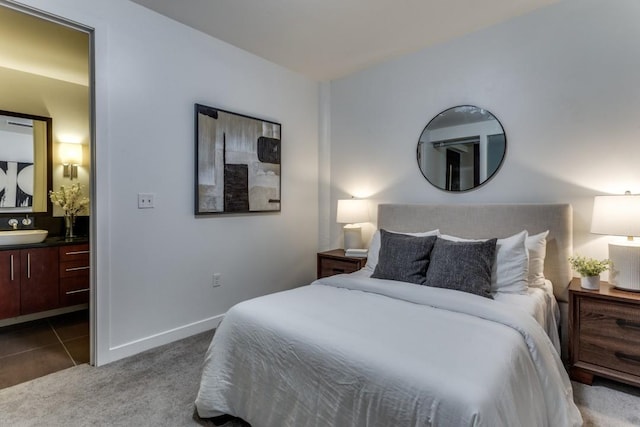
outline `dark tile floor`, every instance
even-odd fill
[[[0,389],[24,382],[64,369],[89,362],[89,318],[87,309],[54,317],[0,328]]]

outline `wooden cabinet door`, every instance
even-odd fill
[[[0,251],[0,319],[15,317],[20,314],[20,278],[21,274],[20,263],[20,251],[12,250],[14,251]]]
[[[21,250],[21,265],[22,269],[21,286],[21,315],[53,309],[59,307],[58,279],[58,249],[54,247],[50,248],[41,248],[25,249]]]

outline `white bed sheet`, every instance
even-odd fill
[[[549,280],[545,280],[544,287],[529,287],[526,294],[505,293],[499,292],[493,294],[494,299],[511,307],[519,309],[530,314],[544,329],[554,345],[556,350],[560,355],[560,342],[558,329],[559,327],[560,313],[558,304],[553,294],[553,285]]]
[[[516,308],[530,314],[543,328],[551,340],[559,355],[561,351],[559,333],[558,329],[560,324],[560,312],[558,304],[553,293],[553,286],[550,280],[545,280],[543,286],[539,287],[529,287],[526,294],[496,292],[492,294],[494,299],[511,307]],[[372,272],[370,268],[366,267],[348,275],[355,277],[370,277]]]
[[[230,309],[215,335],[207,354],[196,405],[199,415],[204,418],[227,414],[243,418],[255,427],[354,426],[572,426],[581,424],[581,417],[573,401],[571,385],[558,354],[541,326],[527,313],[478,296],[449,290],[347,275],[322,279],[311,285],[243,302]]]

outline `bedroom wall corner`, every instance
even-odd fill
[[[318,187],[319,201],[318,199],[319,213],[319,220],[318,229],[319,235],[318,250],[321,251],[331,249],[330,231],[331,227],[330,223],[331,215],[330,209],[331,203],[331,167],[330,163],[331,151],[331,85],[329,81],[319,82],[319,140],[318,149],[319,153],[318,158],[319,162]]]

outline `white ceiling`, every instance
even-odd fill
[[[179,0],[131,0],[137,3],[238,47],[317,80],[329,80],[341,77],[396,56],[411,52],[485,28],[551,4],[560,0]]]

